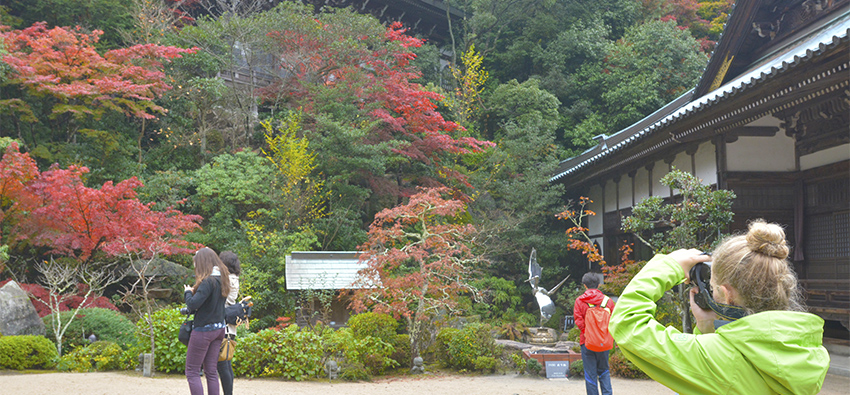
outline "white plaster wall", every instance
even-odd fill
[[[636,172],[635,181],[635,203],[638,203],[645,198],[649,197],[649,188],[648,171],[643,166]]]
[[[602,188],[598,185],[593,185],[588,191],[588,197],[593,201],[586,208],[596,213],[596,215],[588,218],[588,223],[589,235],[602,234],[603,228],[602,192]]]
[[[773,137],[759,137],[741,136],[737,141],[726,144],[727,158],[727,171],[746,171],[783,172],[795,170],[795,156],[794,139],[787,136],[781,130]]]
[[[619,185],[619,209],[627,208],[632,206],[632,178],[627,175],[629,174],[623,174],[620,180]]]
[[[605,200],[605,204],[604,211],[606,212],[613,211],[617,209],[617,191],[618,185],[611,180],[607,180],[605,186],[604,190]]]
[[[603,251],[605,251],[604,238],[600,237],[596,237],[598,238],[591,238],[592,241],[599,244],[600,252]]]
[[[704,142],[699,147],[695,155],[696,171],[696,177],[701,179],[703,185],[712,185],[717,183],[717,179],[716,152],[714,144],[710,142]]]
[[[784,134],[784,129],[781,128],[782,120],[773,116],[772,114],[765,116],[751,122],[744,126],[761,126],[780,127],[780,132]]]
[[[693,171],[690,154],[689,156],[685,151],[677,153],[675,159],[672,164],[675,169],[689,173],[693,174]]]
[[[668,164],[663,161],[657,161],[654,165],[653,172],[652,170],[653,178],[653,196],[658,196],[664,198],[670,196],[670,192],[669,188],[665,185],[661,184],[660,180],[669,172],[668,169],[669,169]]]
[[[806,155],[800,157],[800,166],[801,170],[806,170],[846,160],[850,160],[850,144],[846,144],[839,146],[830,148]]]

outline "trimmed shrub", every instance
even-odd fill
[[[322,341],[325,352],[325,359],[331,358],[337,361],[344,378],[364,379],[364,372],[367,378],[372,375],[384,373],[388,369],[400,365],[396,361],[390,358],[394,350],[392,345],[377,337],[367,336],[363,338],[354,337],[353,331],[349,328],[342,328],[336,331],[328,328],[322,332]],[[352,374],[344,375],[347,370],[352,370]]]
[[[576,361],[571,363],[569,368],[570,372],[570,376],[584,376],[583,360],[580,359]],[[610,363],[610,357],[609,359],[609,365]]]
[[[113,310],[101,308],[81,308],[63,336],[63,354],[67,351],[71,351],[79,347],[90,344],[87,338],[92,332],[99,340],[113,342],[125,349],[135,342],[135,325],[127,318],[119,312]],[[46,331],[45,337],[55,342],[55,335],[51,321],[53,316],[49,315],[42,318],[44,322]],[[64,311],[59,313],[63,327],[71,317],[72,311]]]
[[[438,358],[448,366],[461,370],[476,370],[475,361],[480,356],[496,358],[500,355],[500,350],[490,333],[490,326],[485,324],[473,323],[461,329],[451,328],[443,328],[437,336],[438,346]]]
[[[155,349],[154,363],[156,370],[166,372],[183,372],[185,368],[185,362],[187,347],[178,341],[179,328],[186,316],[179,314],[179,308],[167,308],[154,312],[152,316],[154,329]],[[148,326],[144,319],[139,319],[135,330],[138,347],[134,350],[135,355],[151,352]]]
[[[364,339],[367,337],[373,337],[379,339],[388,344],[394,349],[390,358],[395,361],[397,366],[404,366],[410,364],[412,361],[411,349],[409,335],[405,334],[401,335],[397,334],[399,322],[390,315],[371,312],[366,312],[351,317],[348,321],[348,326],[351,330],[357,339]]]
[[[323,347],[320,335],[310,330],[301,331],[297,326],[291,325],[281,330],[265,329],[253,334],[249,334],[240,338],[233,361],[234,374],[238,376],[257,377],[282,377],[286,379],[300,381],[307,378],[316,377],[323,371],[322,359],[323,353]],[[176,332],[174,338],[176,340]]]
[[[413,358],[411,349],[410,338],[408,334],[398,334],[393,345],[394,350],[390,358],[397,362],[401,366],[412,366],[412,360]]]
[[[609,369],[612,375],[633,379],[650,379],[647,375],[630,361],[629,361],[618,347],[615,347],[610,354],[609,359]]]
[[[371,312],[367,312],[352,316],[348,321],[347,325],[356,337],[361,339],[370,336],[378,338],[390,343],[394,342],[396,338],[396,332],[399,325],[398,321],[389,315]]]
[[[543,367],[540,363],[540,362],[535,359],[531,358],[527,359],[527,363],[526,367],[529,374],[538,375],[542,372]]]
[[[475,370],[480,371],[492,372],[495,371],[497,364],[496,358],[489,356],[478,356],[473,362],[473,366]]]
[[[54,367],[58,354],[56,347],[51,341],[42,336],[26,335],[20,336],[8,336],[0,337],[0,368],[20,370],[33,368],[44,369],[49,369]]]
[[[86,372],[116,370],[121,369],[122,365],[123,352],[120,346],[114,342],[106,341],[97,341],[85,347],[81,347],[76,349],[72,352],[61,357],[56,368],[61,371]]]

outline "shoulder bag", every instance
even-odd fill
[[[183,344],[188,346],[189,341],[193,327],[193,320],[191,320],[187,317],[185,321],[180,325],[178,336],[178,340]]]

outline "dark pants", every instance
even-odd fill
[[[221,343],[224,337],[225,329],[220,329],[207,332],[193,331],[190,338],[187,351],[185,369],[185,373],[189,386],[191,395],[204,395],[203,385],[200,378],[200,371],[202,364],[207,383],[207,390],[209,395],[220,395],[220,390],[217,369],[218,357]]]
[[[599,395],[599,387],[601,387],[602,395],[612,395],[612,389],[608,363],[609,351],[597,352],[589,350],[582,343],[581,348],[581,353],[584,369],[586,389],[588,395]]]

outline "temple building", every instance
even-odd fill
[[[598,214],[588,220],[589,233],[610,261],[616,261],[618,247],[624,243],[640,243],[621,229],[621,222],[642,199],[654,195],[675,202],[677,193],[658,181],[674,168],[693,174],[712,188],[733,190],[737,196],[733,203],[734,220],[728,232],[745,231],[749,221],[759,218],[783,224],[792,249],[791,257],[802,285],[810,311],[847,328],[850,320],[850,36],[850,0],[737,0],[702,77],[695,88],[640,121],[616,133],[596,137],[598,145],[575,157],[562,162],[550,181],[564,184],[570,199],[586,196],[594,201],[588,208]]]

